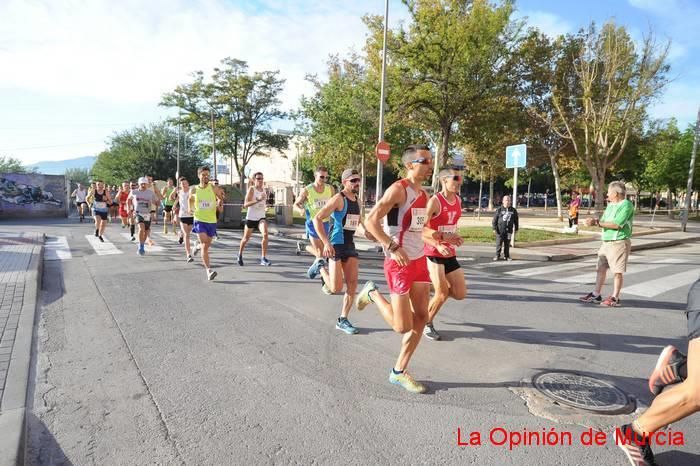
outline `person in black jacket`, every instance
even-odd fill
[[[497,208],[492,221],[492,228],[496,236],[496,255],[493,260],[495,261],[500,260],[501,247],[503,244],[503,254],[504,260],[511,260],[509,252],[511,235],[519,229],[519,223],[517,210],[511,206],[511,197],[507,195],[502,198],[502,206]]]

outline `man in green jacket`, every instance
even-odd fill
[[[588,226],[596,225],[602,228],[602,245],[598,252],[597,274],[595,290],[578,299],[584,302],[598,303],[604,306],[615,307],[620,305],[619,295],[623,284],[623,274],[626,270],[627,263],[631,248],[631,241],[634,206],[626,197],[626,188],[624,182],[616,181],[609,184],[607,193],[608,205],[603,214],[600,218],[588,218],[584,223]],[[601,294],[602,289],[609,268],[614,275],[613,292],[611,296],[603,300]]]

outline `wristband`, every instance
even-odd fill
[[[393,253],[394,252],[399,249],[399,245],[393,240],[391,240],[391,241],[387,247],[388,250]]]

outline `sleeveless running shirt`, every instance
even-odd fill
[[[217,223],[216,212],[217,203],[213,188],[209,183],[205,188],[198,186],[196,188],[194,197],[195,201],[194,218],[197,221],[207,223]]]
[[[266,217],[266,200],[267,196],[264,190],[259,191],[253,188],[253,199],[259,199],[259,201],[251,206],[249,206],[246,215],[246,219],[252,221],[257,221]]]
[[[164,201],[164,205],[169,206],[175,205],[174,204],[175,200],[171,200],[170,196],[175,189],[174,187],[172,188],[168,188],[166,189],[166,193]]]
[[[95,212],[101,212],[103,213],[108,211],[106,191],[103,191],[101,194],[95,191],[93,208]]]
[[[76,201],[79,203],[85,202],[88,194],[86,190],[77,190],[76,188]]]
[[[428,224],[430,228],[444,233],[456,233],[458,221],[461,215],[461,200],[457,195],[451,205],[441,192],[435,195],[440,205],[440,211],[436,216],[428,220]],[[439,257],[452,257],[456,256],[456,248],[452,245],[448,245],[451,252],[449,255],[443,255],[434,247],[426,243],[424,251],[426,256]]]
[[[344,202],[344,206],[342,210],[332,212],[331,216],[333,219],[333,225],[330,236],[331,244],[344,244],[349,245],[354,243],[354,235],[360,220],[360,208],[356,198],[354,201],[346,197],[345,193],[341,192]]]
[[[317,192],[313,184],[306,185],[307,195],[307,199],[305,203],[306,220],[309,224],[317,213],[322,209],[332,196],[331,187],[330,185],[325,185],[324,190],[321,194]],[[330,220],[330,216],[323,219],[323,222],[327,222]]]
[[[410,186],[410,182],[406,178],[396,182],[406,191],[406,199],[404,203],[391,209],[385,218],[384,225],[384,231],[388,235],[405,250],[410,260],[414,260],[424,256],[424,242],[422,238],[422,232],[426,219],[427,195],[422,188],[417,192]],[[385,249],[385,255],[389,257],[389,252]]]
[[[193,213],[191,212],[190,207],[189,201],[190,195],[189,191],[180,190],[178,193],[179,213],[179,218],[189,218],[193,217]]]

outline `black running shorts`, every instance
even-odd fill
[[[262,218],[264,219],[254,220],[247,220],[246,218],[246,222],[245,224],[247,228],[252,229],[254,230],[259,228],[260,221],[261,222],[266,222],[266,219]]]
[[[447,258],[436,256],[426,256],[428,260],[434,263],[444,265],[446,275],[452,272],[461,268],[461,266],[455,256]]]
[[[356,249],[354,242],[349,244],[334,244],[333,247],[335,251],[335,254],[333,258],[335,261],[339,260],[344,263],[351,257],[359,257],[359,253]]]
[[[180,222],[187,225],[193,225],[194,218],[192,217],[180,217]]]
[[[688,294],[687,307],[687,311],[686,311],[688,322],[688,339],[689,341],[696,338],[700,338],[700,277],[691,287]]]
[[[145,221],[142,215],[136,214],[136,223],[138,224],[143,223],[145,227],[145,230],[150,230],[151,222],[151,220]]]
[[[173,205],[169,205],[165,204],[164,207],[164,211],[167,212],[171,212],[173,209]]]

